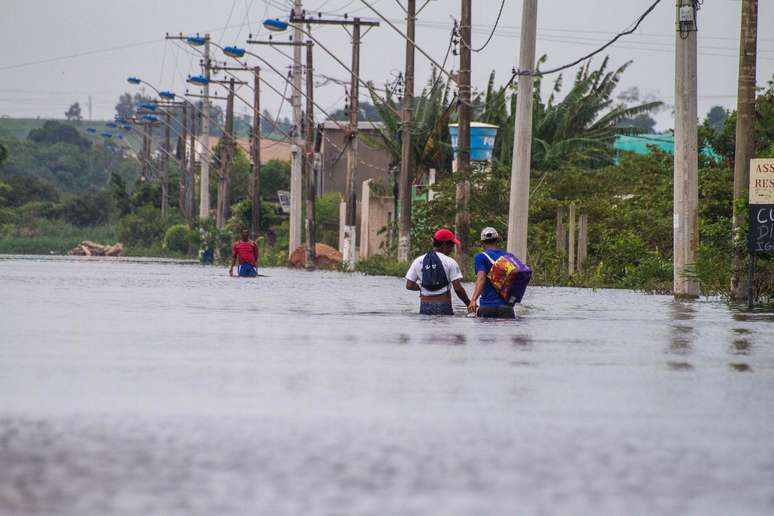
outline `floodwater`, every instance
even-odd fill
[[[160,261],[3,257],[0,268],[0,515],[381,515],[763,515],[774,513],[774,314],[737,311],[720,302],[674,302],[670,297],[609,290],[529,288],[515,322],[467,319],[459,302],[457,318],[432,318],[416,315],[418,300],[400,279],[264,268],[269,277],[250,280],[228,278],[226,269]]]

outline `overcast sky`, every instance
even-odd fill
[[[164,40],[165,33],[211,33],[214,42],[242,45],[250,32],[258,38],[268,35],[259,22],[266,17],[287,16],[290,0],[4,0],[0,24],[0,115],[19,117],[59,117],[74,100],[80,102],[87,117],[88,96],[92,97],[93,119],[112,118],[117,97],[125,91],[137,91],[124,80],[130,75],[138,76],[162,89],[184,92],[186,74],[198,72],[198,59],[190,47]],[[548,66],[564,64],[602,44],[615,33],[628,27],[654,0],[540,0],[539,7],[537,53],[548,55]],[[605,52],[615,67],[633,59],[623,78],[620,91],[635,86],[643,93],[672,104],[674,95],[674,1],[663,0],[633,36],[626,36]],[[735,104],[741,3],[736,0],[705,0],[699,15],[699,112],[701,116],[716,104],[732,108]],[[507,80],[517,61],[522,1],[506,0],[500,24],[490,44],[482,52],[473,54],[473,85],[483,90],[490,71],[495,70],[499,82]],[[405,47],[401,36],[384,23],[364,36],[361,63],[363,77],[382,84],[403,69]],[[418,16],[417,43],[438,61],[444,60],[453,18],[459,18],[460,0],[432,0]],[[759,30],[758,85],[765,85],[774,75],[774,35],[766,29],[774,19],[774,1],[763,0],[759,8]],[[501,0],[473,0],[473,48],[481,46],[495,21]],[[374,17],[360,0],[305,0],[305,7],[316,12]],[[350,59],[350,38],[344,30],[335,26],[314,29],[319,39],[346,62]],[[331,83],[316,89],[317,101],[332,110],[343,103],[344,87]],[[315,53],[317,72],[344,79],[348,73],[319,49]],[[368,0],[372,5],[403,28],[402,11],[395,0]],[[287,104],[281,105],[280,96],[265,87],[261,105],[275,112],[290,113]],[[251,47],[279,68],[286,68],[290,62],[276,50],[264,47]],[[429,79],[430,61],[417,53],[417,89]],[[264,68],[264,75],[280,90],[284,90],[283,78]],[[658,115],[659,130],[672,127],[670,110]],[[458,60],[452,55],[446,68],[457,68]],[[237,103],[239,113],[248,109]],[[569,85],[573,71],[564,80]]]

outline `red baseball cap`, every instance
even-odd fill
[[[447,242],[449,241],[456,245],[460,245],[460,240],[456,239],[455,234],[451,231],[447,229],[438,229],[433,236],[434,240],[442,242]]]

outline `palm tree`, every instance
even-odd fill
[[[434,70],[433,76],[420,95],[415,97],[413,116],[412,147],[416,165],[416,177],[421,177],[423,173],[432,168],[439,170],[449,170],[451,162],[451,141],[448,126],[454,111],[455,101],[449,102],[450,82],[442,83]],[[380,145],[390,153],[393,162],[399,163],[401,155],[401,105],[395,101],[394,94],[387,87],[384,97],[377,96],[372,86],[370,91],[374,106],[384,126],[380,134]]]
[[[557,101],[557,94],[562,90],[563,76],[559,75],[547,101],[543,102],[540,92],[541,76],[536,77],[533,93],[534,98],[532,166],[541,169],[553,168],[566,161],[606,164],[610,162],[612,156],[611,147],[616,135],[640,132],[637,128],[618,126],[621,120],[656,110],[662,106],[662,102],[648,102],[631,107],[621,104],[615,105],[612,95],[630,61],[612,71],[607,71],[609,58],[605,58],[597,70],[590,70],[590,62],[578,70],[571,89],[561,101]],[[506,86],[494,88],[494,71],[490,77],[479,120],[500,126],[494,152],[495,157],[502,162],[511,162],[516,93],[510,95],[510,109],[506,111]],[[538,65],[546,60],[544,55],[539,61]]]

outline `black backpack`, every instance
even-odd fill
[[[425,256],[422,263],[422,278],[421,285],[425,290],[436,291],[448,286],[449,282],[443,264],[435,251],[430,250]]]

